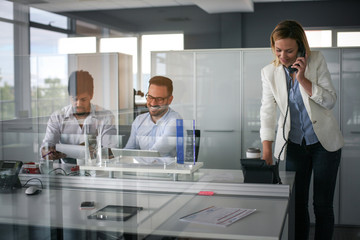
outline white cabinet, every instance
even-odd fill
[[[342,84],[341,101],[341,107],[342,129],[345,139],[345,145],[342,151],[342,156],[340,172],[340,224],[360,225],[360,173],[359,175],[360,167],[360,96],[359,92],[360,88],[360,48],[355,49],[343,49],[342,56],[342,67],[341,80]]]
[[[241,68],[242,90],[241,100],[242,106],[241,116],[242,146],[242,157],[246,157],[246,149],[252,147],[261,148],[262,146],[259,133],[260,125],[260,112],[262,91],[261,70],[263,67],[271,63],[274,58],[271,49],[262,49],[244,50],[242,56]]]
[[[240,125],[240,73],[239,69],[240,63],[240,51],[215,52],[201,52],[196,54],[196,106],[197,110],[196,114],[197,126],[201,131],[201,139],[199,157],[199,161],[204,161],[205,167],[208,168],[234,169],[240,169],[240,148],[241,144]]]

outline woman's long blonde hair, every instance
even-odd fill
[[[311,51],[308,43],[306,35],[302,27],[297,21],[291,20],[284,20],[277,24],[275,28],[272,32],[270,37],[271,47],[272,50],[275,56],[273,63],[277,66],[280,64],[280,60],[278,58],[275,53],[275,41],[282,39],[290,38],[295,40],[297,43],[299,50],[301,47],[301,43],[305,49],[307,56],[310,56]]]

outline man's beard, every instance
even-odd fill
[[[150,115],[156,117],[161,116],[166,113],[168,109],[168,105],[154,105],[149,107],[149,111]],[[151,111],[154,110],[155,110],[155,112]]]
[[[90,114],[89,113],[89,111],[85,111],[87,110],[83,107],[77,108],[78,107],[73,107],[73,114],[78,116],[82,116]]]

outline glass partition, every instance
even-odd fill
[[[277,235],[283,228],[282,223],[288,207],[289,186],[257,186],[255,195],[252,186],[244,184],[241,171],[229,156],[233,154],[239,156],[240,98],[240,69],[232,72],[233,66],[227,66],[223,76],[221,62],[230,61],[239,66],[240,54],[228,52],[222,57],[220,52],[205,52],[194,58],[188,55],[183,59],[195,59],[200,69],[184,77],[182,82],[165,72],[161,75],[169,76],[174,82],[174,101],[163,106],[157,106],[171,96],[148,95],[140,112],[136,110],[131,67],[132,59],[127,55],[120,54],[36,55],[22,57],[25,62],[31,60],[31,75],[23,81],[31,81],[32,115],[1,121],[1,160],[21,160],[23,164],[19,179],[21,185],[10,194],[0,194],[3,206],[0,210],[0,231],[8,239],[102,239],[127,238],[150,239],[154,237],[190,237],[196,234],[200,237],[213,237],[219,230],[207,233],[215,228],[187,230],[187,224],[179,229],[168,228],[168,219],[179,227],[179,218],[200,210],[206,205],[221,205],[225,200],[229,207],[243,208],[240,203],[244,201],[249,209],[259,209],[259,204],[265,202],[265,206],[260,206],[259,215],[253,214],[255,223],[266,217],[281,216],[275,225]],[[108,221],[103,208],[114,206],[138,206],[140,210],[125,221]],[[174,114],[167,125],[162,118],[155,123],[146,111],[159,111],[168,107],[172,109],[165,113]],[[149,124],[148,131],[156,135],[136,134],[137,126],[143,124],[146,116]],[[230,239],[245,231],[245,235],[256,235],[258,231],[249,231],[247,226],[237,232],[228,234]],[[188,87],[191,74],[198,78],[199,82]],[[205,169],[222,163],[225,169]],[[95,202],[91,209],[81,205],[85,202]],[[140,147],[130,147],[133,138]],[[198,106],[188,106],[191,101],[198,101]],[[196,122],[193,115],[201,117],[201,122]],[[222,84],[222,79],[231,79],[227,84]],[[268,204],[272,204],[274,210],[269,212]],[[211,157],[216,161],[200,161]],[[219,232],[223,236],[228,232],[223,229]],[[221,154],[228,149],[230,155]],[[208,199],[202,195],[215,195]],[[239,225],[234,224],[233,229],[238,230]],[[21,96],[15,101],[25,101]],[[119,212],[111,212],[112,217]],[[225,105],[219,100],[228,101]],[[221,113],[213,119],[215,113]],[[150,148],[150,142],[156,142]]]

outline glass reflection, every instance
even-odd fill
[[[15,107],[14,84],[14,63],[13,58],[14,54],[13,29],[13,24],[2,22],[0,22],[0,29],[3,29],[0,33],[0,51],[1,55],[0,60],[0,113],[0,120],[7,120],[15,118]]]

